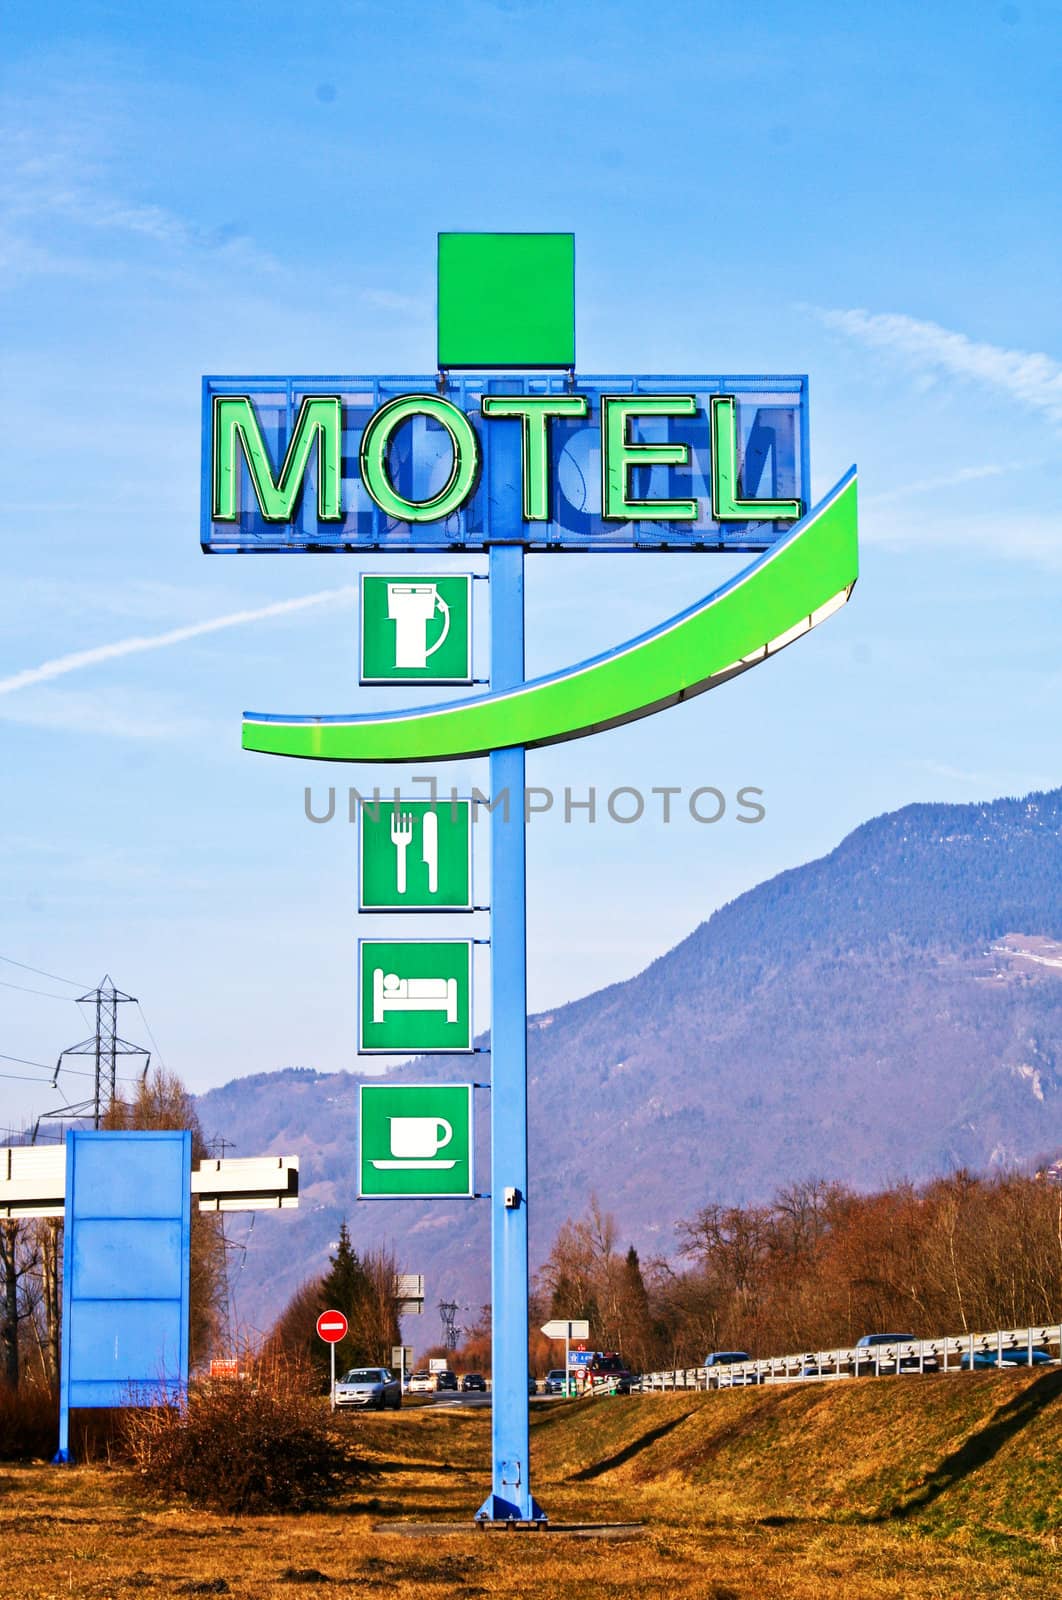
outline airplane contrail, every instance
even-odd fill
[[[357,594],[356,586],[349,585],[271,604],[254,610],[245,610],[190,624],[157,635],[135,636],[109,644],[61,656],[0,680],[0,694],[7,694],[42,683],[81,669],[125,656],[166,647],[224,629],[288,614]]]

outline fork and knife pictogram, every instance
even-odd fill
[[[407,892],[407,876],[406,853],[413,840],[415,825],[414,813],[393,811],[391,816],[390,836],[396,852],[396,887],[399,895]],[[438,893],[438,817],[432,810],[423,814],[421,834],[422,861],[427,869],[429,893]]]

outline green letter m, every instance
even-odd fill
[[[338,396],[307,396],[303,398],[278,478],[274,476],[273,465],[251,400],[246,396],[215,396],[213,411],[213,519],[233,522],[239,517],[239,445],[246,461],[262,517],[269,522],[292,521],[313,446],[317,445],[317,510],[320,521],[342,520],[341,482],[342,407]]]

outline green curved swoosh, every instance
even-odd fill
[[[482,755],[509,746],[535,747],[572,739],[636,719],[701,693],[761,662],[814,627],[847,601],[858,574],[856,473],[853,467],[829,495],[776,545],[726,585],[652,631],[601,656],[514,689],[435,707],[357,717],[279,717],[247,712],[242,730],[245,750],[312,759],[375,762],[444,760]]]

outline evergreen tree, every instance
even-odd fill
[[[655,1342],[655,1332],[648,1293],[643,1277],[637,1250],[631,1244],[624,1260],[620,1286],[621,1349],[629,1363],[637,1370],[644,1370],[649,1363]]]
[[[330,1257],[330,1268],[321,1279],[318,1294],[320,1310],[338,1310],[346,1316],[349,1325],[347,1336],[336,1345],[336,1372],[341,1373],[357,1363],[370,1359],[369,1353],[359,1348],[358,1331],[363,1322],[363,1308],[372,1296],[372,1284],[351,1242],[346,1220],[341,1223],[335,1254]],[[318,1338],[315,1342],[316,1363],[327,1371],[330,1360],[328,1349]]]

